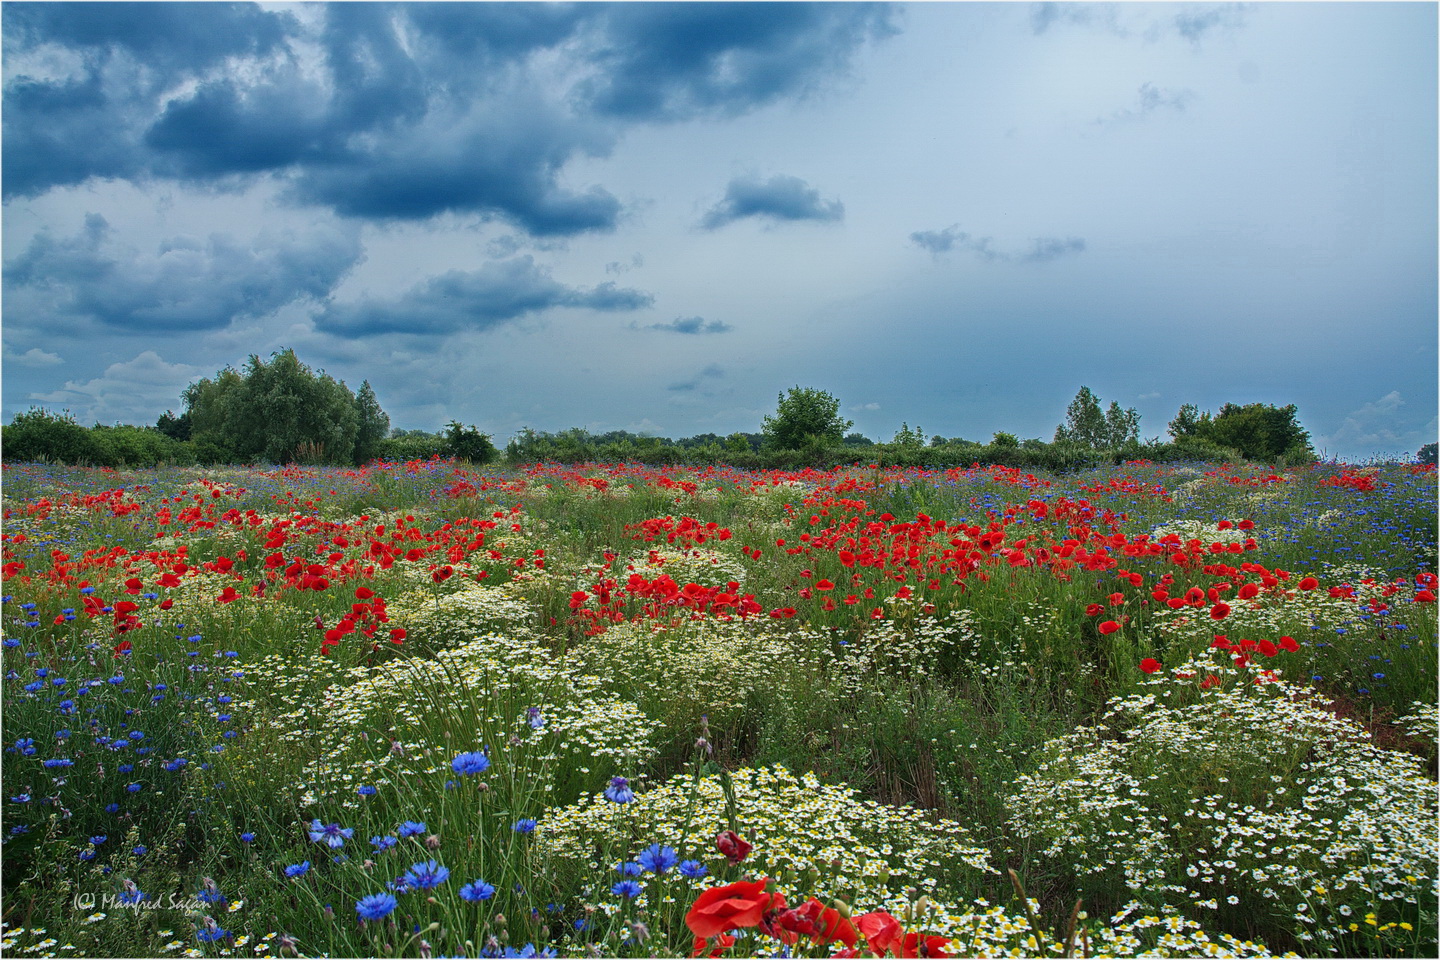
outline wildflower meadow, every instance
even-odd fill
[[[1436,470],[1416,464],[1127,463],[1058,475],[1001,466],[779,470],[558,463],[489,468],[438,458],[357,467],[90,469],[6,462],[3,475],[3,951],[10,956],[598,956],[1436,956],[1437,786]]]

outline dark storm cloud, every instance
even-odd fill
[[[823,78],[846,69],[855,50],[865,41],[894,34],[894,8],[888,4],[746,3],[623,3],[605,6],[605,38],[590,57],[601,69],[599,75],[581,86],[581,93],[599,112],[619,117],[673,120],[704,114],[735,114],[789,95],[808,92]]]
[[[561,170],[576,157],[608,155],[628,123],[677,121],[701,115],[732,115],[813,90],[846,69],[861,43],[893,33],[891,6],[862,4],[330,4],[316,18],[267,13],[253,6],[211,4],[5,4],[4,39],[11,74],[4,101],[4,195],[29,196],[96,177],[130,179],[175,178],[202,184],[272,174],[285,178],[293,201],[325,205],[348,217],[415,221],[448,212],[503,219],[538,237],[613,230],[621,203],[600,185],[562,186]],[[54,75],[41,53],[77,54],[68,75]]]
[[[276,48],[296,26],[290,14],[266,12],[254,5],[241,3],[128,3],[127,2],[6,2],[0,12],[8,54],[10,45],[23,49],[50,42],[83,52],[92,62],[121,50],[155,70],[193,72],[218,64],[228,57],[264,54]]]
[[[368,300],[355,304],[329,304],[315,319],[316,326],[324,331],[341,335],[392,333],[435,335],[488,329],[531,313],[557,307],[577,307],[610,312],[645,308],[653,303],[653,297],[645,292],[605,283],[588,290],[569,287],[555,280],[529,256],[491,262],[474,271],[451,271],[423,282],[391,300]]]
[[[909,235],[911,242],[937,256],[955,250],[968,252],[987,262],[1043,263],[1068,255],[1084,252],[1086,245],[1082,238],[1035,238],[1028,248],[1018,253],[1005,252],[996,248],[992,237],[974,237],[953,225],[939,231],[918,231]]]
[[[644,329],[664,331],[690,335],[722,333],[733,329],[730,325],[718,320],[711,320],[707,321],[698,316],[684,318],[677,318],[671,322],[646,325]]]
[[[706,213],[700,224],[704,229],[713,230],[731,222],[748,217],[757,217],[780,221],[837,221],[843,219],[844,205],[838,200],[822,200],[818,190],[809,186],[804,180],[791,176],[777,175],[765,181],[752,177],[741,177],[730,180],[723,200]]]
[[[247,244],[217,233],[203,239],[179,237],[162,242],[153,254],[143,254],[116,241],[112,228],[102,216],[91,214],[80,234],[59,240],[46,231],[37,235],[25,250],[5,265],[4,280],[8,321],[27,326],[54,320],[89,320],[117,330],[140,333],[215,329],[228,325],[236,317],[259,317],[299,298],[324,298],[362,257],[357,231],[316,229],[304,236],[263,234]]]

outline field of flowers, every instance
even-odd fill
[[[16,956],[1267,956],[1435,956],[1437,948],[1436,472],[1411,465],[1129,464],[1070,476],[1038,476],[1003,467],[765,472],[595,464],[482,471],[433,460],[336,469],[92,470],[5,463],[3,475],[3,951]]]

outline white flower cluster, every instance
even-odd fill
[[[1397,719],[1393,722],[1411,736],[1428,742],[1433,749],[1440,740],[1440,709],[1435,702],[1414,701],[1411,705],[1411,712]]]
[[[879,903],[910,886],[935,895],[942,877],[960,866],[994,874],[985,850],[973,842],[961,824],[929,817],[917,809],[868,802],[849,786],[824,783],[811,772],[797,777],[781,766],[742,769],[730,774],[736,829],[755,846],[745,865],[750,874],[775,878],[782,893],[826,898],[841,897],[853,903]],[[624,804],[613,803],[602,794],[585,797],[575,804],[550,810],[539,825],[540,851],[546,856],[583,862],[599,871],[637,852],[636,841],[672,846],[684,857],[703,860],[714,855],[714,838],[730,825],[723,774],[698,777],[682,774]],[[715,882],[708,877],[694,882],[696,891]]]
[[[656,726],[635,705],[603,692],[598,678],[571,673],[554,665],[542,642],[529,636],[490,633],[428,659],[405,659],[382,664],[359,681],[328,688],[305,728],[307,803],[329,796],[352,794],[356,785],[382,783],[404,771],[430,773],[439,770],[429,757],[437,745],[437,729],[464,729],[499,755],[531,706],[539,708],[545,724],[533,736],[539,747],[530,749],[528,762],[554,776],[568,775],[567,767],[599,762],[615,768],[631,769],[652,757]],[[294,733],[297,716],[284,713],[281,723]],[[555,785],[549,781],[535,787],[548,793]]]
[[[678,550],[669,546],[647,545],[643,566],[637,562],[637,572],[650,579],[666,573],[681,585],[691,581],[706,586],[721,586],[732,581],[744,585],[747,570],[736,558],[707,547]],[[642,559],[638,554],[634,560],[638,561]]]
[[[707,714],[718,731],[737,721],[748,708],[758,711],[763,704],[785,695],[785,684],[810,685],[820,662],[793,633],[769,618],[721,621],[708,618],[667,627],[644,621],[615,624],[600,635],[587,637],[567,654],[567,664],[576,673],[602,678],[605,688],[646,704],[652,715],[671,727],[694,728],[702,714]]]
[[[888,619],[866,623],[855,639],[842,645],[835,658],[846,688],[852,692],[873,683],[877,677],[909,680],[927,677],[942,660],[956,662],[964,658],[977,642],[973,612],[965,609],[955,610],[940,618],[921,614],[922,599],[886,600]]]
[[[1124,884],[1155,907],[1170,906],[1194,916],[1204,909],[1235,930],[1260,917],[1281,923],[1299,939],[1331,942],[1345,930],[1352,912],[1398,913],[1401,904],[1434,903],[1437,865],[1436,789],[1414,756],[1376,748],[1362,726],[1336,716],[1301,687],[1263,680],[1257,671],[1227,669],[1222,660],[1198,660],[1146,681],[1147,692],[1111,701],[1101,726],[1085,727],[1047,745],[1038,771],[1021,779],[1009,802],[1018,835],[1039,841],[1044,856],[1104,882]],[[1207,690],[1199,685],[1210,675],[1225,679]]]
[[[386,607],[391,627],[403,627],[412,635],[435,647],[459,645],[487,633],[502,632],[519,637],[531,637],[535,613],[516,586],[507,583],[489,587],[473,581],[455,578],[446,582],[444,590],[435,590],[432,585],[419,586],[395,597]]]
[[[1196,539],[1207,546],[1211,543],[1243,543],[1245,540],[1256,536],[1254,531],[1242,530],[1233,525],[1224,530],[1219,530],[1216,523],[1197,520],[1176,519],[1154,529],[1150,534],[1151,542],[1157,542],[1168,536],[1177,536],[1182,544]]]

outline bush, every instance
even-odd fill
[[[68,412],[56,414],[40,408],[32,408],[27,412],[16,415],[0,434],[0,455],[10,462],[39,461],[72,464],[90,464],[109,465],[107,452],[96,442],[90,431],[78,424]]]
[[[476,464],[484,464],[492,462],[499,455],[489,435],[481,433],[472,425],[466,426],[452,420],[447,426],[445,436],[445,449],[450,456]]]

